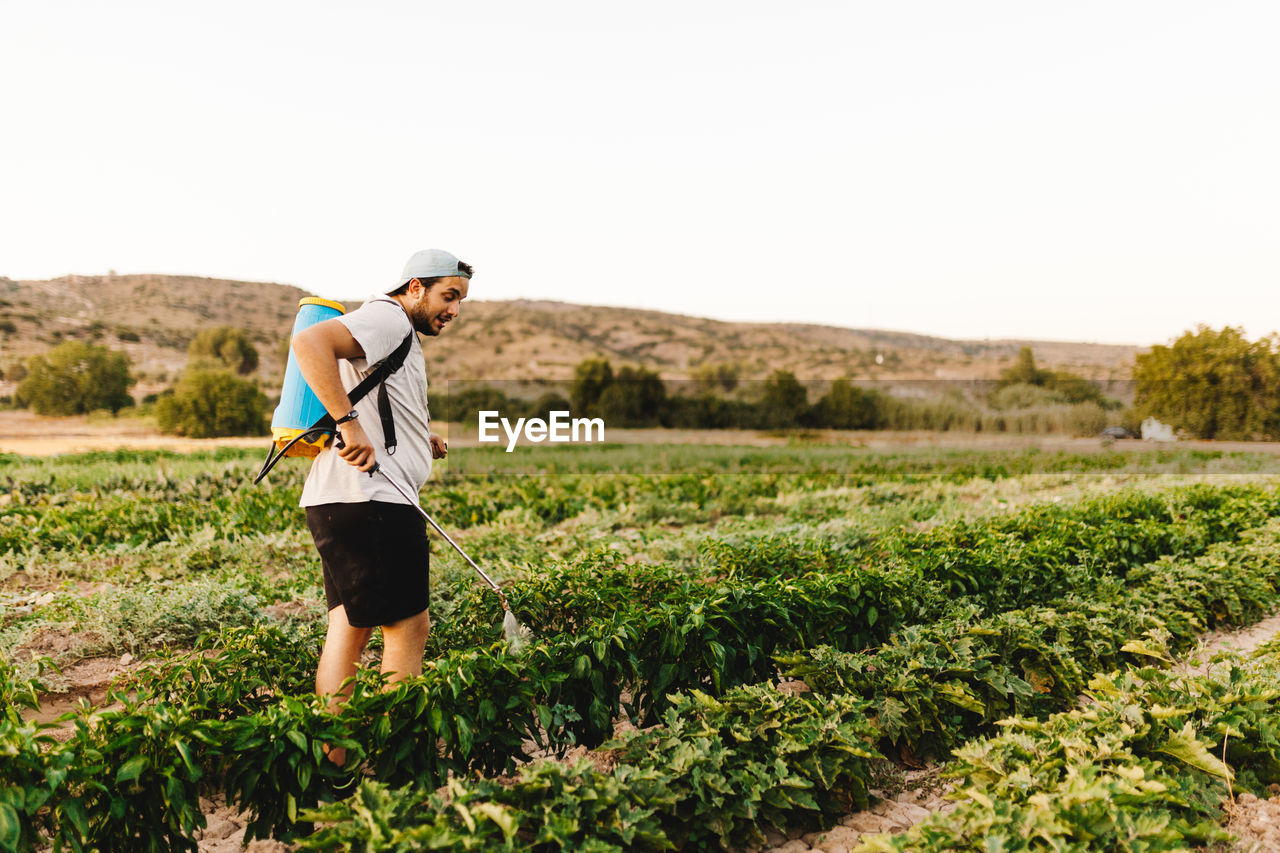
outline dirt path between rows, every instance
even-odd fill
[[[1223,803],[1229,819],[1226,829],[1238,838],[1233,850],[1237,853],[1264,853],[1280,850],[1280,785],[1272,784],[1270,788],[1271,798],[1261,799],[1250,793],[1242,793],[1236,796],[1235,801]],[[1215,632],[1207,637],[1200,656],[1204,660],[1192,670],[1203,673],[1208,667],[1207,659],[1219,652],[1237,652],[1246,655],[1280,634],[1280,613],[1246,628],[1233,632]]]

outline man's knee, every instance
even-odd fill
[[[329,611],[325,644],[326,648],[349,650],[354,649],[357,656],[372,636],[373,628],[369,627],[357,627],[350,625],[343,606],[340,605]]]
[[[429,612],[425,610],[419,613],[383,627],[384,639],[390,634],[397,637],[401,637],[407,642],[420,640],[424,643],[429,634],[430,626]]]

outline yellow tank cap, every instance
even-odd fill
[[[318,297],[305,297],[299,300],[299,308],[305,305],[312,304],[332,308],[345,315],[345,306],[340,303]]]

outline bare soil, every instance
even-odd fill
[[[1251,625],[1239,628],[1212,631],[1203,636],[1198,647],[1185,661],[1197,675],[1207,671],[1210,660],[1214,655],[1225,653],[1237,653],[1241,655],[1248,655],[1280,633],[1280,612]]]
[[[12,453],[31,456],[42,456],[117,449],[159,449],[186,452],[223,446],[240,447],[267,447],[267,437],[248,438],[191,439],[162,435],[150,420],[129,417],[107,420],[91,416],[47,417],[24,411],[2,411],[0,415],[0,453]]]
[[[227,806],[220,798],[216,800],[202,801],[206,819],[205,829],[196,831],[195,837],[200,853],[239,853],[244,850],[250,853],[287,853],[293,850],[293,846],[277,840],[265,839],[254,840],[245,845],[244,839],[247,820],[244,813],[233,807]]]
[[[83,702],[100,711],[119,708],[118,703],[107,704],[111,690],[121,678],[144,665],[130,653],[119,657],[98,657],[81,660],[64,668],[61,673],[48,673],[43,677],[45,682],[61,691],[41,694],[38,709],[24,709],[22,716],[27,722],[54,723],[66,713],[76,710]],[[64,720],[47,732],[56,739],[63,741],[71,737],[74,731],[74,722]]]
[[[1224,806],[1229,818],[1226,829],[1238,838],[1232,850],[1236,853],[1271,853],[1280,849],[1280,785],[1273,784],[1270,788],[1271,798],[1261,799],[1250,793],[1241,793],[1235,801]]]

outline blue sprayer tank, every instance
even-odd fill
[[[303,378],[294,354],[290,347],[280,400],[272,419],[272,438],[276,448],[282,448],[326,414],[326,410]],[[316,297],[307,297],[300,300],[299,309],[291,334],[291,339],[306,328],[345,313],[345,308],[342,304]],[[319,454],[331,437],[327,434],[306,438],[293,445],[284,455],[313,457]]]

